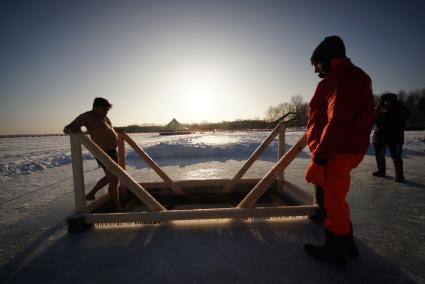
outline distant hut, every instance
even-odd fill
[[[174,118],[164,127],[165,128],[158,133],[161,135],[178,135],[191,134],[191,131],[187,128],[185,127]]]

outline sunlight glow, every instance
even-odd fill
[[[186,68],[178,71],[173,78],[169,85],[170,92],[177,98],[176,105],[177,108],[184,111],[186,117],[197,117],[201,120],[206,120],[211,117],[217,115],[218,106],[217,97],[221,96],[220,91],[223,87],[224,82],[219,77],[215,71],[210,69],[191,67],[193,68]]]

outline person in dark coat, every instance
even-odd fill
[[[405,122],[411,111],[398,101],[396,94],[390,93],[386,93],[381,96],[380,101],[377,107],[377,116],[375,121],[376,127],[373,136],[373,142],[378,170],[372,173],[376,177],[386,177],[386,162],[385,158],[386,148],[388,148],[390,152],[394,165],[395,171],[394,181],[399,182],[406,181],[403,173],[402,148],[404,141],[404,132]]]

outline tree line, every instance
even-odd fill
[[[425,130],[425,88],[421,89],[407,91],[402,90],[397,93],[398,99],[403,105],[410,109],[411,113],[406,122],[406,130]],[[303,98],[299,95],[291,97],[290,102],[282,103],[276,106],[270,106],[266,112],[265,120],[272,121],[286,113],[291,112],[295,113],[294,119],[289,126],[298,127],[306,126],[308,119],[308,110],[309,108],[308,103],[303,102]],[[374,98],[375,106],[377,106],[382,94],[374,94]]]
[[[237,130],[247,130],[270,129],[274,128],[277,124],[277,120],[288,113],[293,113],[285,119],[288,120],[287,127],[303,127],[307,126],[309,103],[303,101],[302,95],[296,95],[291,97],[289,102],[284,102],[277,105],[268,107],[265,113],[264,119],[225,121],[214,123],[205,122],[201,123],[182,124],[187,130],[204,132],[205,131],[226,130],[230,131]],[[406,129],[411,130],[425,130],[425,88],[406,92],[402,90],[397,93],[398,98],[401,103],[410,109],[411,113],[406,122]],[[144,125],[132,125],[120,128],[130,133],[139,132],[157,132],[165,129],[165,126],[150,124]],[[375,106],[377,104],[382,94],[374,95]]]

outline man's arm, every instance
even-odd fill
[[[106,116],[105,119],[108,125],[112,128],[112,124],[109,118]]]
[[[69,124],[64,127],[63,132],[66,134],[78,133],[77,132],[81,131],[81,127],[86,125],[86,121],[87,121],[86,117],[86,113],[84,113],[80,115]]]
[[[372,102],[372,91],[370,81],[365,81],[360,91],[353,90],[351,86],[340,86],[333,91],[330,95],[327,102],[328,108],[327,110],[328,122],[322,133],[321,141],[317,148],[314,155],[324,160],[329,160],[333,158],[346,139],[351,136],[350,133],[352,127],[359,127],[359,125],[367,129],[370,125],[371,130],[374,116],[371,106]],[[359,120],[352,120],[355,116],[355,111],[357,111],[357,115],[362,117],[361,124],[359,124]],[[361,96],[356,95],[357,91],[361,93]]]
[[[325,165],[327,161],[333,159],[340,145],[341,138],[347,137],[350,127],[352,119],[353,104],[352,97],[349,90],[346,88],[337,88],[331,93],[327,99],[327,113],[328,121],[322,132],[320,142],[315,151],[314,155],[315,161],[317,160],[318,164]]]

